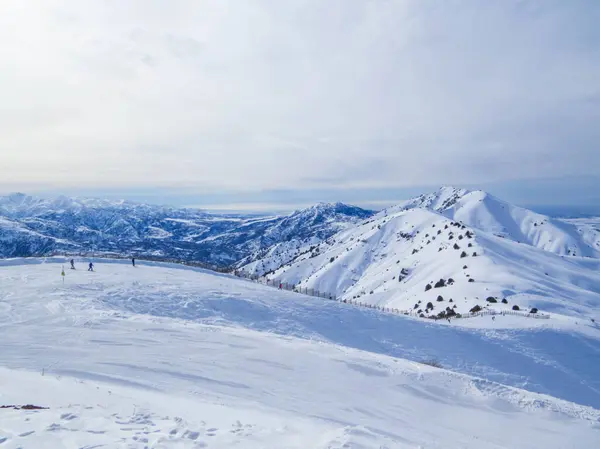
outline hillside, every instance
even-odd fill
[[[589,227],[590,220],[555,219],[506,202],[484,191],[474,191],[446,186],[432,193],[424,194],[387,209],[383,213],[392,214],[408,209],[423,208],[438,212],[449,218],[477,229],[561,255],[567,255],[600,258],[600,227]]]
[[[564,320],[529,323],[516,316],[494,323],[481,317],[470,320],[471,327],[441,325],[279,291],[233,277],[169,264],[143,264],[135,268],[112,260],[96,260],[96,273],[68,269],[63,283],[60,274],[63,259],[0,261],[0,318],[2,359],[0,405],[33,404],[50,408],[30,411],[3,408],[0,441],[8,447],[47,448],[73,443],[73,447],[189,448],[200,447],[371,448],[406,449],[418,447],[454,449],[538,448],[593,447],[598,437],[600,399],[596,363],[599,352],[597,328]],[[434,358],[451,371],[417,363]]]
[[[320,203],[307,209],[296,211],[268,230],[263,237],[264,241],[271,241],[271,246],[267,245],[236,263],[236,267],[242,267],[247,272],[254,274],[262,275],[278,268],[291,260],[305,248],[319,243],[337,232],[347,229],[363,219],[370,217],[373,213],[354,206],[349,206],[342,203],[329,204],[325,203]]]
[[[284,243],[289,246],[298,246],[319,241],[372,214],[360,208],[339,204],[322,204],[284,216],[257,217],[253,216],[215,215],[192,209],[180,209],[127,202],[62,197],[52,200],[41,199],[21,194],[15,194],[0,198],[0,257],[10,257],[54,254],[64,252],[89,253],[89,252],[158,257],[202,262],[220,267],[230,266],[243,259],[247,264],[266,252],[272,245]]]
[[[413,312],[424,317],[443,316],[468,313],[473,307],[490,308],[497,311],[512,310],[515,305],[526,312],[535,307],[541,311],[588,319],[599,319],[598,310],[600,303],[600,259],[562,256],[488,232],[469,226],[428,209],[409,209],[397,208],[396,212],[384,211],[351,229],[339,233],[304,253],[268,276],[273,279],[334,294],[341,299],[380,305]],[[441,213],[464,217],[464,209],[460,200]]]

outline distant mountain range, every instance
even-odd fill
[[[63,253],[116,253],[124,255],[150,256],[201,262],[221,267],[228,267],[240,262],[248,263],[261,256],[274,245],[301,246],[320,241],[370,216],[373,212],[342,204],[321,204],[283,216],[265,216],[215,215],[192,209],[180,209],[128,202],[60,197],[52,201],[18,193],[0,198],[0,257],[14,257]]]

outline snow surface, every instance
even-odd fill
[[[595,448],[600,437],[600,404],[598,328],[565,320],[551,320],[542,327],[518,328],[519,317],[503,317],[503,323],[477,318],[465,321],[478,328],[443,325],[371,311],[273,289],[254,283],[183,266],[149,264],[132,267],[119,261],[96,260],[96,272],[85,272],[84,261],[77,261],[78,270],[66,270],[64,284],[60,274],[64,259],[0,261],[0,405],[36,404],[49,409],[33,411],[0,409],[0,448],[108,447],[113,448],[230,447],[259,448]],[[432,358],[462,374],[414,362]],[[501,383],[528,388],[522,390]]]

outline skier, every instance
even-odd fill
[[[135,267],[135,258],[130,259],[132,260],[132,266]]]
[[[93,263],[91,262],[90,261],[88,271],[94,271],[93,268]]]
[[[74,270],[75,268],[74,264],[74,260],[72,259],[70,260],[71,268],[72,269]]]

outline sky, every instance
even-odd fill
[[[325,0],[131,0],[124,2],[116,0],[3,0],[0,4],[0,193],[14,192],[118,197],[218,209],[266,210],[335,199],[365,205],[385,205],[440,185],[483,186],[520,204],[600,204],[600,1],[592,0]]]

